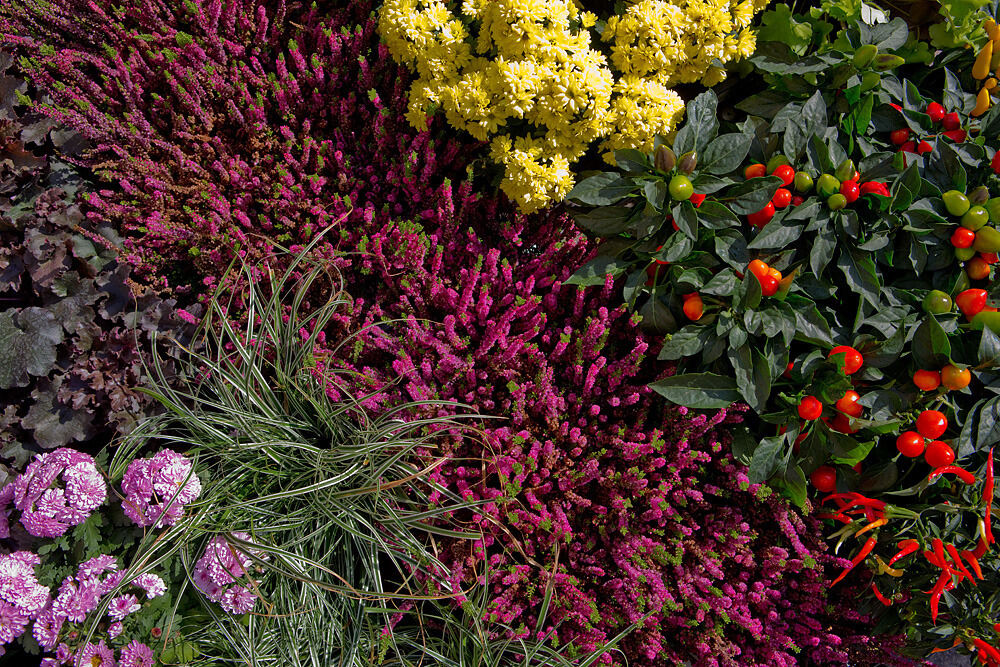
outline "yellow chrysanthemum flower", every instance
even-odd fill
[[[762,0],[635,0],[622,14],[609,17],[600,39],[608,46],[610,61],[591,46],[598,17],[584,9],[578,0],[464,0],[460,3],[438,0],[385,0],[379,13],[379,30],[394,59],[412,68],[418,77],[411,85],[407,121],[416,128],[425,129],[429,113],[441,111],[452,126],[490,143],[490,157],[506,171],[500,188],[525,211],[533,211],[560,199],[574,186],[570,168],[597,140],[612,160],[612,150],[629,147],[650,151],[656,135],[672,136],[683,113],[683,101],[669,87],[682,82],[719,83],[726,73],[718,64],[753,53],[756,35],[749,29],[753,16],[768,3]]]

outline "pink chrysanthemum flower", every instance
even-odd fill
[[[108,616],[112,619],[116,621],[123,619],[124,617],[141,609],[141,605],[135,595],[127,594],[112,599],[108,608]]]
[[[116,667],[116,662],[113,649],[106,646],[102,639],[98,644],[89,643],[79,650],[76,656],[75,667]]]
[[[23,634],[29,622],[41,612],[50,601],[50,593],[48,588],[38,583],[33,569],[41,561],[35,553],[19,551],[9,554],[0,555],[0,646],[11,642]]]
[[[146,573],[140,575],[133,580],[132,584],[140,588],[146,593],[147,599],[151,599],[163,595],[166,591],[166,585],[160,576],[150,573]]]
[[[209,600],[219,603],[228,613],[241,614],[249,612],[258,597],[244,586],[232,585],[246,575],[252,567],[253,561],[247,553],[228,542],[224,536],[216,536],[207,545],[204,553],[195,565],[194,574],[195,585]],[[245,541],[250,541],[250,536],[244,532],[233,532],[233,537]],[[267,560],[266,553],[250,550],[258,558]]]
[[[91,456],[69,448],[61,448],[49,453],[38,455],[13,482],[13,504],[21,513],[21,523],[30,534],[39,537],[57,537],[65,533],[67,529],[85,521],[93,511],[105,501],[107,493],[106,485]],[[0,504],[5,497],[0,494]]]
[[[201,494],[201,483],[187,458],[171,450],[164,450],[147,459],[136,459],[129,464],[122,482],[122,487],[125,497],[122,504],[125,514],[139,525],[161,527],[172,525],[183,516],[184,506],[196,499]]]
[[[154,660],[153,651],[145,644],[137,640],[133,640],[122,650],[118,667],[152,667]]]

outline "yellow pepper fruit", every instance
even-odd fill
[[[991,102],[989,90],[984,87],[980,89],[979,93],[978,93],[975,107],[970,114],[975,117],[979,116],[986,112],[990,107]]]
[[[997,85],[997,79],[994,77],[990,77],[984,82],[983,86],[988,90],[993,90]]]
[[[993,42],[989,40],[979,53],[972,68],[972,76],[976,79],[985,79],[989,74],[991,61],[993,54]]]
[[[984,21],[983,26],[991,41],[995,42],[1000,41],[1000,28],[994,19],[989,18]]]

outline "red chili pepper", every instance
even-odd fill
[[[815,515],[819,518],[827,518],[837,520],[843,523],[848,524],[852,523],[851,519],[840,512],[834,513],[818,513]]]
[[[941,564],[937,566],[949,571],[951,567],[947,565],[947,561],[945,559],[943,548],[943,541],[939,538],[934,538],[932,541],[932,545],[934,549],[934,554]]]
[[[927,481],[930,483],[934,481],[943,474],[954,474],[967,484],[973,484],[975,481],[975,475],[958,466],[949,465],[937,468],[928,475]]]
[[[976,558],[980,558],[987,552],[989,548],[985,536],[985,531],[984,536],[980,538],[980,542],[972,552],[972,553]]]
[[[963,550],[960,555],[969,563],[969,565],[980,580],[984,579],[980,565],[979,565],[977,557],[971,551]]]
[[[851,561],[851,565],[844,570],[830,585],[830,588],[838,583],[857,565],[871,552],[877,542],[876,538],[872,537],[867,540],[858,553]]]
[[[896,544],[900,550],[888,561],[888,565],[892,565],[897,561],[918,550],[920,546],[919,542],[914,539],[905,539]]]
[[[973,638],[973,641],[977,648],[986,653],[989,658],[994,661],[1000,661],[1000,652],[986,641],[979,638]]]
[[[951,581],[951,575],[949,571],[943,571],[932,589],[930,593],[930,606],[932,623],[936,624],[936,620],[938,613],[938,609],[940,597],[944,590],[947,583]]]
[[[952,544],[947,544],[946,548],[950,557],[960,572],[972,582],[974,586],[977,586],[976,582],[971,572],[967,569],[963,563],[956,547]]]
[[[988,456],[986,476],[986,483],[984,487],[983,501],[986,505],[984,520],[986,534],[986,538],[990,544],[995,543],[995,539],[992,533],[991,526],[991,513],[994,496],[994,475],[993,448],[991,448]]]
[[[873,582],[871,587],[874,594],[877,599],[885,606],[890,606],[893,604],[892,600],[888,598],[881,593],[877,587],[877,585]]]

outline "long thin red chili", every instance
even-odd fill
[[[932,543],[935,556],[941,564],[937,566],[950,571],[950,567],[945,559],[942,540],[939,538],[933,538]]]
[[[985,530],[984,533],[976,547],[972,552],[976,558],[981,558],[988,550],[988,546],[985,535]]]
[[[970,580],[974,586],[978,586],[972,574],[965,566],[962,561],[957,549],[954,545],[949,543],[946,546],[948,553],[958,570]]]
[[[969,563],[969,565],[980,580],[985,580],[978,560],[971,551],[963,550],[960,555]]]
[[[967,484],[973,484],[975,481],[975,475],[958,466],[949,465],[937,468],[928,475],[927,481],[930,483],[934,481],[943,474],[954,474],[960,479]]]
[[[851,565],[844,570],[829,586],[832,587],[838,583],[857,565],[871,552],[877,542],[876,538],[872,537],[867,540],[858,553],[851,561]]]
[[[945,586],[951,579],[951,575],[949,571],[943,571],[932,589],[930,593],[930,607],[932,620],[932,624],[936,624],[936,619],[938,615],[938,609],[940,597],[945,588]]]
[[[890,606],[894,603],[891,600],[882,594],[877,587],[877,585],[873,582],[871,587],[874,594],[877,599],[885,606]]]
[[[986,538],[990,544],[995,543],[995,539],[992,533],[991,526],[991,513],[994,496],[994,471],[993,448],[991,448],[988,456],[986,476],[986,483],[984,487],[983,500],[986,506],[984,520],[986,534]]]
[[[981,638],[973,638],[973,641],[977,648],[986,653],[989,658],[996,661],[1000,661],[1000,651]]]
[[[919,542],[914,539],[905,539],[896,544],[900,550],[888,560],[888,565],[892,565],[897,561],[918,550],[920,546]]]

